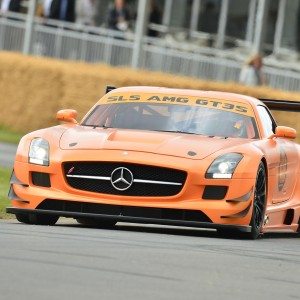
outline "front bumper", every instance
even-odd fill
[[[203,176],[211,161],[195,161],[187,159],[175,157],[168,157],[166,161],[166,156],[154,154],[147,154],[135,152],[128,154],[125,159],[119,151],[106,151],[102,150],[100,156],[100,152],[92,151],[87,152],[86,161],[96,161],[101,157],[103,161],[132,162],[139,164],[151,165],[155,165],[168,168],[179,169],[186,171],[188,175],[184,186],[180,193],[174,196],[160,197],[148,197],[126,196],[103,194],[79,190],[73,188],[67,184],[62,168],[61,161],[75,161],[78,156],[75,151],[70,154],[63,156],[64,152],[60,151],[61,156],[56,159],[52,159],[51,165],[48,167],[33,165],[23,161],[16,161],[14,167],[16,177],[16,181],[12,183],[13,194],[12,201],[12,208],[8,208],[8,212],[13,213],[13,209],[22,209],[28,211],[38,211],[40,204],[47,199],[53,199],[59,201],[77,202],[134,207],[186,210],[191,210],[203,212],[213,222],[209,226],[211,229],[216,224],[240,226],[247,226],[250,222],[252,210],[251,204],[253,197],[253,184],[255,179],[245,176],[247,178],[217,179],[207,179]],[[225,198],[220,200],[211,200],[202,198],[205,186],[228,186],[228,190]],[[43,172],[49,174],[51,181],[51,187],[41,187],[33,184],[31,176],[32,172]],[[164,221],[159,219],[159,224],[165,224]],[[176,224],[181,223],[181,220],[175,220]],[[122,218],[119,216],[114,216],[114,218]],[[66,211],[61,216],[66,216]],[[243,197],[248,194],[250,197]],[[166,222],[172,222],[171,219]]]

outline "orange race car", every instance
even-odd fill
[[[292,128],[277,126],[265,103],[254,98],[237,94],[153,87],[127,87],[109,90],[87,114],[79,124],[76,120],[77,113],[73,110],[62,110],[57,113],[57,119],[65,124],[32,132],[22,137],[17,151],[9,194],[13,206],[7,208],[7,212],[14,214],[19,221],[24,223],[50,225],[55,224],[60,216],[75,218],[80,223],[102,226],[112,226],[118,221],[214,228],[224,234],[235,233],[255,240],[262,232],[278,230],[299,232],[300,208],[300,147],[294,141],[297,132]],[[292,110],[299,110],[299,103],[284,102]],[[270,106],[276,102],[269,101]]]

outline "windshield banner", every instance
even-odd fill
[[[148,103],[152,103],[181,105],[198,106],[215,109],[227,111],[249,116],[254,117],[254,114],[251,105],[247,103],[233,101],[229,100],[210,98],[201,97],[193,96],[169,95],[163,94],[149,94],[147,93],[143,94],[121,93],[123,94],[116,93],[109,95],[109,94],[100,99],[98,103],[101,104],[115,104],[141,102]]]

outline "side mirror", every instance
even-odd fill
[[[297,135],[297,133],[295,129],[289,127],[283,126],[277,126],[274,134],[271,136],[269,137],[272,138],[277,137],[282,138],[295,139]]]
[[[76,110],[70,109],[65,109],[57,112],[56,118],[57,120],[69,123],[78,124],[78,122],[76,120],[78,114]]]

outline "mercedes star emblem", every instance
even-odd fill
[[[132,172],[128,169],[123,167],[119,167],[114,170],[111,175],[111,183],[113,187],[117,190],[122,191],[124,191],[130,188],[130,187],[133,183],[134,180]]]

